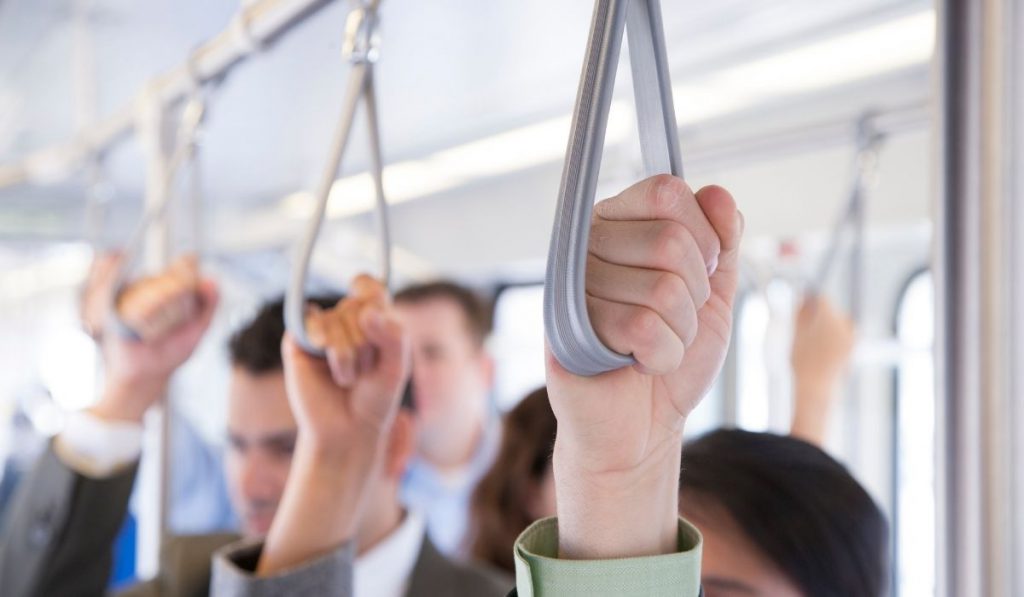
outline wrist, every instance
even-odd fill
[[[383,437],[380,433],[365,429],[359,429],[343,434],[324,432],[300,424],[300,431],[296,442],[295,460],[302,461],[303,465],[317,469],[324,473],[335,472],[372,464],[379,450]]]
[[[168,383],[167,379],[131,380],[120,380],[114,379],[109,383],[98,401],[88,409],[90,413],[104,420],[119,421],[141,422],[148,408],[157,402],[166,394]]]
[[[287,484],[279,507],[269,532],[257,569],[258,575],[270,575],[322,555],[353,539],[359,523],[367,481],[373,466],[373,458],[366,455],[365,451],[354,449],[347,454],[341,453],[335,443],[326,444],[300,431]]]
[[[301,430],[296,443],[291,476],[296,478],[296,485],[315,489],[314,493],[335,496],[330,500],[335,502],[338,510],[343,511],[357,508],[362,490],[378,458],[377,442],[373,442],[372,447],[365,442],[339,441],[335,438],[329,441],[325,441]]]
[[[813,374],[802,374],[798,373],[794,374],[793,383],[793,387],[798,398],[805,396],[812,397],[831,394],[838,382],[838,375],[820,372]]]
[[[568,559],[602,559],[656,555],[674,552],[677,543],[678,497],[682,434],[665,441],[640,462],[624,468],[596,471],[590,459],[574,454],[572,447],[556,440],[553,461],[557,495],[560,555]]]

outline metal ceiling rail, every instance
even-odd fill
[[[193,85],[194,77],[189,63],[193,63],[200,82],[219,78],[255,53],[270,46],[307,18],[329,4],[333,0],[260,0],[242,5],[225,30],[204,43],[180,65],[150,79],[127,105],[83,131],[68,141],[31,152],[18,162],[0,165],[0,189],[21,184],[59,180],[85,164],[92,156],[119,142],[137,127],[138,103],[154,96],[166,105],[180,100],[188,94]]]
[[[718,168],[759,159],[774,158],[827,148],[848,145],[859,118],[863,111],[834,118],[829,118],[789,127],[782,127],[760,133],[720,137],[708,142],[692,139],[686,145],[688,163],[692,169],[705,170],[711,168]],[[887,137],[918,131],[927,132],[933,121],[932,105],[926,98],[918,101],[872,110],[874,129]]]

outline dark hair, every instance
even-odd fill
[[[738,430],[717,430],[688,443],[684,449],[681,483],[682,500],[704,498],[724,508],[755,546],[807,595],[873,597],[885,594],[888,583],[888,530],[885,518],[874,501],[842,465],[816,446],[792,437]]]
[[[556,429],[556,420],[552,411],[545,388],[540,388],[527,396],[504,417],[502,441],[494,463],[479,483],[471,499],[470,549],[472,557],[514,574],[513,548],[516,538],[534,519],[528,510],[529,496],[538,491],[540,484],[549,468]]]
[[[262,305],[253,319],[233,334],[229,341],[229,351],[231,364],[251,374],[257,375],[284,370],[281,354],[281,344],[285,331],[283,298],[278,298]],[[310,298],[307,302],[312,302],[323,308],[331,308],[344,297],[340,296],[319,296]]]
[[[263,304],[251,321],[233,334],[229,341],[229,352],[232,365],[254,375],[259,375],[283,371],[283,362],[281,354],[281,344],[285,331],[283,297]],[[345,297],[339,295],[327,295],[306,298],[308,302],[325,309],[331,308]],[[414,409],[411,381],[406,384],[401,401],[401,407],[410,410]]]
[[[492,305],[470,289],[449,281],[437,281],[428,283],[409,286],[396,293],[394,299],[396,303],[416,304],[434,300],[448,300],[455,304],[464,314],[470,335],[478,346],[482,346],[491,331],[492,321]]]

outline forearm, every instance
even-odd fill
[[[559,545],[560,556],[569,559],[604,559],[664,554],[676,551],[678,535],[678,493],[682,437],[681,428],[677,435],[662,443],[642,464],[625,470],[594,473],[585,465],[586,455],[574,454],[570,443],[560,438],[556,440],[553,464],[557,490]]]
[[[372,457],[350,452],[326,449],[312,441],[303,441],[300,435],[286,489],[267,538],[257,569],[258,575],[269,576],[297,566],[330,552],[354,538],[367,474],[372,467]]]
[[[156,403],[166,394],[169,380],[165,378],[159,378],[130,380],[113,378],[108,380],[108,384],[98,402],[88,409],[89,412],[105,420],[141,422],[149,406]]]
[[[836,390],[836,383],[817,380],[808,380],[797,377],[794,386],[793,418],[790,431],[791,435],[817,445],[823,445],[826,436],[829,420]]]

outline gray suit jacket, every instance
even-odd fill
[[[112,563],[114,542],[126,515],[137,468],[132,466],[109,478],[96,479],[80,475],[65,465],[50,447],[42,454],[33,469],[18,489],[7,518],[7,525],[0,543],[0,595],[5,597],[98,596],[106,594]],[[116,592],[117,597],[155,597],[163,595],[181,597],[206,597],[209,592],[211,556],[217,549],[240,539],[235,533],[171,537],[164,545],[161,553],[160,574],[154,579],[132,585]]]
[[[72,471],[48,448],[40,458],[32,472],[23,481],[8,514],[6,528],[0,541],[0,597],[100,596],[106,594],[115,539],[126,514],[137,467],[129,467],[111,478],[93,479]],[[213,554],[225,546],[224,554],[243,563],[229,566],[234,583],[228,586],[228,594],[235,594],[244,587],[269,587],[267,579],[255,579],[244,570],[254,570],[261,544],[241,541],[232,533],[173,537],[163,546],[159,577],[118,591],[118,597],[206,597],[210,591]],[[505,595],[513,582],[495,571],[448,562],[426,538],[410,579],[409,597],[472,595]],[[343,547],[324,567],[332,577],[331,587],[345,586],[345,590],[330,590],[331,595],[351,595],[352,551]],[[286,584],[286,594],[295,594],[294,585]],[[241,594],[282,594],[276,591]],[[294,578],[280,579],[292,584]]]
[[[277,595],[351,597],[354,555],[352,545],[348,544],[318,559],[274,577],[258,578],[253,574],[263,546],[259,540],[244,540],[219,550],[215,555],[211,593],[212,597],[268,597]],[[456,563],[444,558],[429,539],[425,537],[416,563],[411,574],[407,597],[505,597],[514,586],[514,581],[499,571],[486,567]]]
[[[80,475],[69,469],[49,447],[40,457],[32,471],[22,481],[8,512],[5,531],[0,539],[0,595],[7,597],[53,596],[57,595],[70,597],[103,595],[110,575],[114,542],[125,517],[136,471],[133,466],[110,478],[94,479]]]

